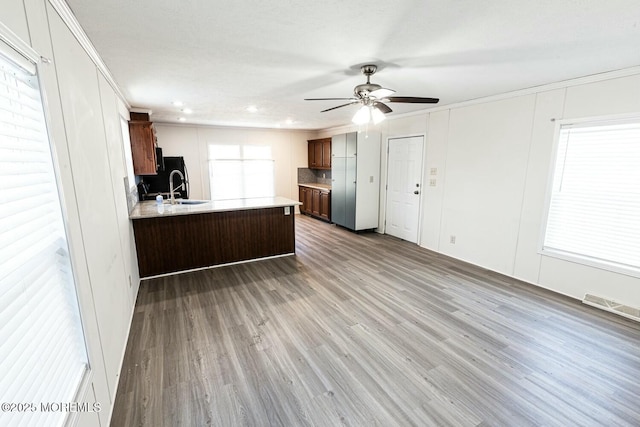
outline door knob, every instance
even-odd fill
[[[419,194],[419,191],[415,190],[417,191],[414,191],[414,194],[417,194],[415,195]]]

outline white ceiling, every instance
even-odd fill
[[[443,105],[588,75],[640,65],[640,0],[337,0],[233,0],[66,0],[133,107],[152,109],[155,122],[177,122],[181,109],[172,105],[173,100],[183,101],[194,113],[185,116],[188,123],[276,128],[320,129],[349,123],[357,107],[351,106],[320,114],[320,110],[339,105],[341,101],[303,101],[311,97],[350,97],[354,86],[365,81],[358,68],[364,63],[376,63],[380,68],[371,81],[395,90],[397,96],[439,97]],[[395,114],[425,109],[428,105],[390,103]],[[252,114],[245,109],[254,104],[259,110]]]

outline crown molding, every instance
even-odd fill
[[[131,107],[121,90],[116,83],[111,73],[79,23],[77,19],[68,5],[64,0],[47,0],[58,14],[85,51],[112,88],[127,108]]]
[[[134,107],[130,107],[129,110],[129,112],[134,113],[145,113],[151,116],[153,112],[152,111],[151,109]]]
[[[603,72],[536,86],[484,97],[473,99],[452,104],[439,106],[432,108],[408,113],[393,117],[402,117],[417,114],[429,113],[463,107],[479,104],[535,94],[548,91],[567,88],[582,85],[636,75],[640,74],[640,66],[636,66],[627,68]]]

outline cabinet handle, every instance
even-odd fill
[[[417,194],[415,195],[419,194],[419,191],[415,190],[417,191],[414,191],[414,194]]]

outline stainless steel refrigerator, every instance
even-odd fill
[[[331,221],[346,228],[356,231],[377,228],[378,224],[380,181],[380,134],[376,132],[367,132],[361,131],[332,136],[332,180],[331,203]]]

